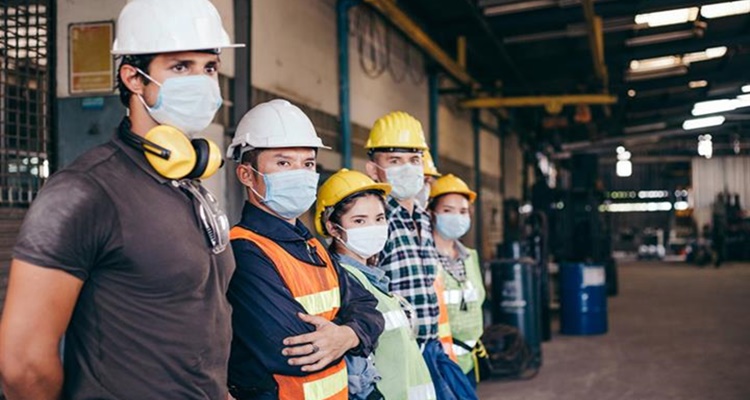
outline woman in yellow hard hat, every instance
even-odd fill
[[[414,337],[413,328],[404,310],[409,304],[389,292],[389,280],[383,271],[367,262],[381,251],[388,237],[388,227],[385,215],[385,198],[391,191],[390,184],[378,183],[360,172],[342,169],[327,180],[320,188],[317,199],[315,218],[316,229],[320,235],[333,238],[330,250],[337,258],[341,265],[377,298],[379,310],[385,319],[385,328],[373,353],[374,362],[382,379],[377,382],[368,371],[367,359],[362,357],[346,356],[349,369],[349,394],[351,399],[370,399],[375,390],[379,391],[385,399],[426,400],[436,400],[435,390],[427,367]]]
[[[453,339],[454,352],[463,371],[473,383],[477,382],[475,371],[476,366],[472,352],[483,332],[483,320],[482,307],[485,297],[485,291],[477,252],[464,246],[459,239],[466,234],[471,226],[470,206],[476,198],[476,193],[470,189],[464,181],[451,174],[438,178],[432,186],[428,208],[431,214],[434,228],[433,235],[441,263],[440,274],[444,284],[444,298],[448,313]]]

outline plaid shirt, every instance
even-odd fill
[[[452,258],[448,255],[443,254],[438,251],[439,259],[444,269],[457,281],[463,284],[466,280],[466,275],[467,277],[465,262],[468,259],[469,255],[468,249],[459,241],[455,241],[454,244],[456,250],[457,256],[456,258]]]
[[[403,297],[415,307],[418,330],[417,339],[421,341],[437,339],[439,310],[437,298],[433,284],[436,276],[439,259],[432,235],[432,229],[428,214],[416,205],[412,215],[393,198],[389,197],[387,203],[387,215],[389,227],[389,238],[379,257],[379,267],[385,271],[390,280],[390,291]]]

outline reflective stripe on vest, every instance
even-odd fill
[[[408,400],[429,400],[436,399],[436,395],[433,383],[431,383],[409,388],[408,396]]]
[[[453,347],[455,354],[460,357],[466,355],[470,354],[472,352],[469,350],[467,350],[463,347],[454,344]],[[476,347],[477,341],[475,340],[471,341],[464,342],[464,343],[469,346],[473,349],[475,345]]]
[[[438,338],[442,345],[445,352],[453,361],[458,362],[457,357],[453,350],[453,341],[448,311],[445,300],[445,284],[441,266],[439,266],[438,273],[434,282],[434,288],[437,296],[439,308],[438,327]]]
[[[465,283],[465,287],[463,291],[459,289],[449,290],[445,290],[444,295],[444,300],[447,305],[460,305],[462,301],[467,302],[475,302],[479,300],[479,294],[478,290],[474,286],[472,282],[468,281]]]
[[[384,331],[389,331],[394,329],[405,328],[410,328],[410,324],[408,319],[402,310],[398,309],[400,310],[395,310],[386,312],[382,314],[384,318],[385,322],[385,326]]]
[[[311,382],[307,382],[303,384],[304,400],[324,400],[334,398],[334,396],[347,389],[348,383],[347,368],[338,368],[338,371],[324,378]]]
[[[269,258],[294,298],[308,314],[320,316],[330,321],[335,318],[341,304],[338,272],[323,245],[315,239],[308,240],[308,245],[315,249],[324,266],[312,265],[294,258],[282,247],[268,238],[239,227],[234,227],[229,234],[232,240],[244,239],[252,242]],[[274,379],[278,385],[278,400],[348,400],[347,372],[345,362],[342,361],[319,372],[303,376],[289,376],[274,374]]]
[[[332,310],[340,308],[341,302],[341,297],[339,287],[326,291],[298,297],[294,297],[310,315],[317,315],[332,311]]]

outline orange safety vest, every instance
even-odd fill
[[[316,315],[333,321],[340,307],[341,299],[338,274],[324,246],[315,238],[309,240],[307,244],[315,249],[319,257],[325,264],[325,268],[309,264],[296,259],[279,245],[265,237],[240,227],[234,227],[230,234],[231,240],[240,239],[248,240],[258,246],[273,262],[278,272],[295,299],[311,315]],[[348,381],[346,363],[342,361],[321,371],[304,376],[273,375],[279,387],[279,400],[348,400]]]
[[[449,318],[448,310],[444,299],[445,285],[442,274],[438,274],[434,282],[434,287],[438,300],[439,309],[438,326],[438,338],[443,347],[445,352],[453,361],[458,362],[458,359],[455,353],[452,333]]]

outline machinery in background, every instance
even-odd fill
[[[543,290],[548,292],[543,283],[547,278],[546,220],[544,216],[537,213],[532,216],[522,214],[519,200],[506,200],[504,204],[504,234],[507,241],[498,247],[498,258],[489,262],[489,297],[492,325],[487,328],[482,338],[492,364],[493,376],[498,378],[529,379],[536,375],[542,364],[542,345],[545,329],[549,330],[549,295],[542,295]]]
[[[638,248],[638,260],[663,260],[666,254],[666,249],[664,243],[664,232],[662,229],[646,228],[641,235],[641,243]]]

